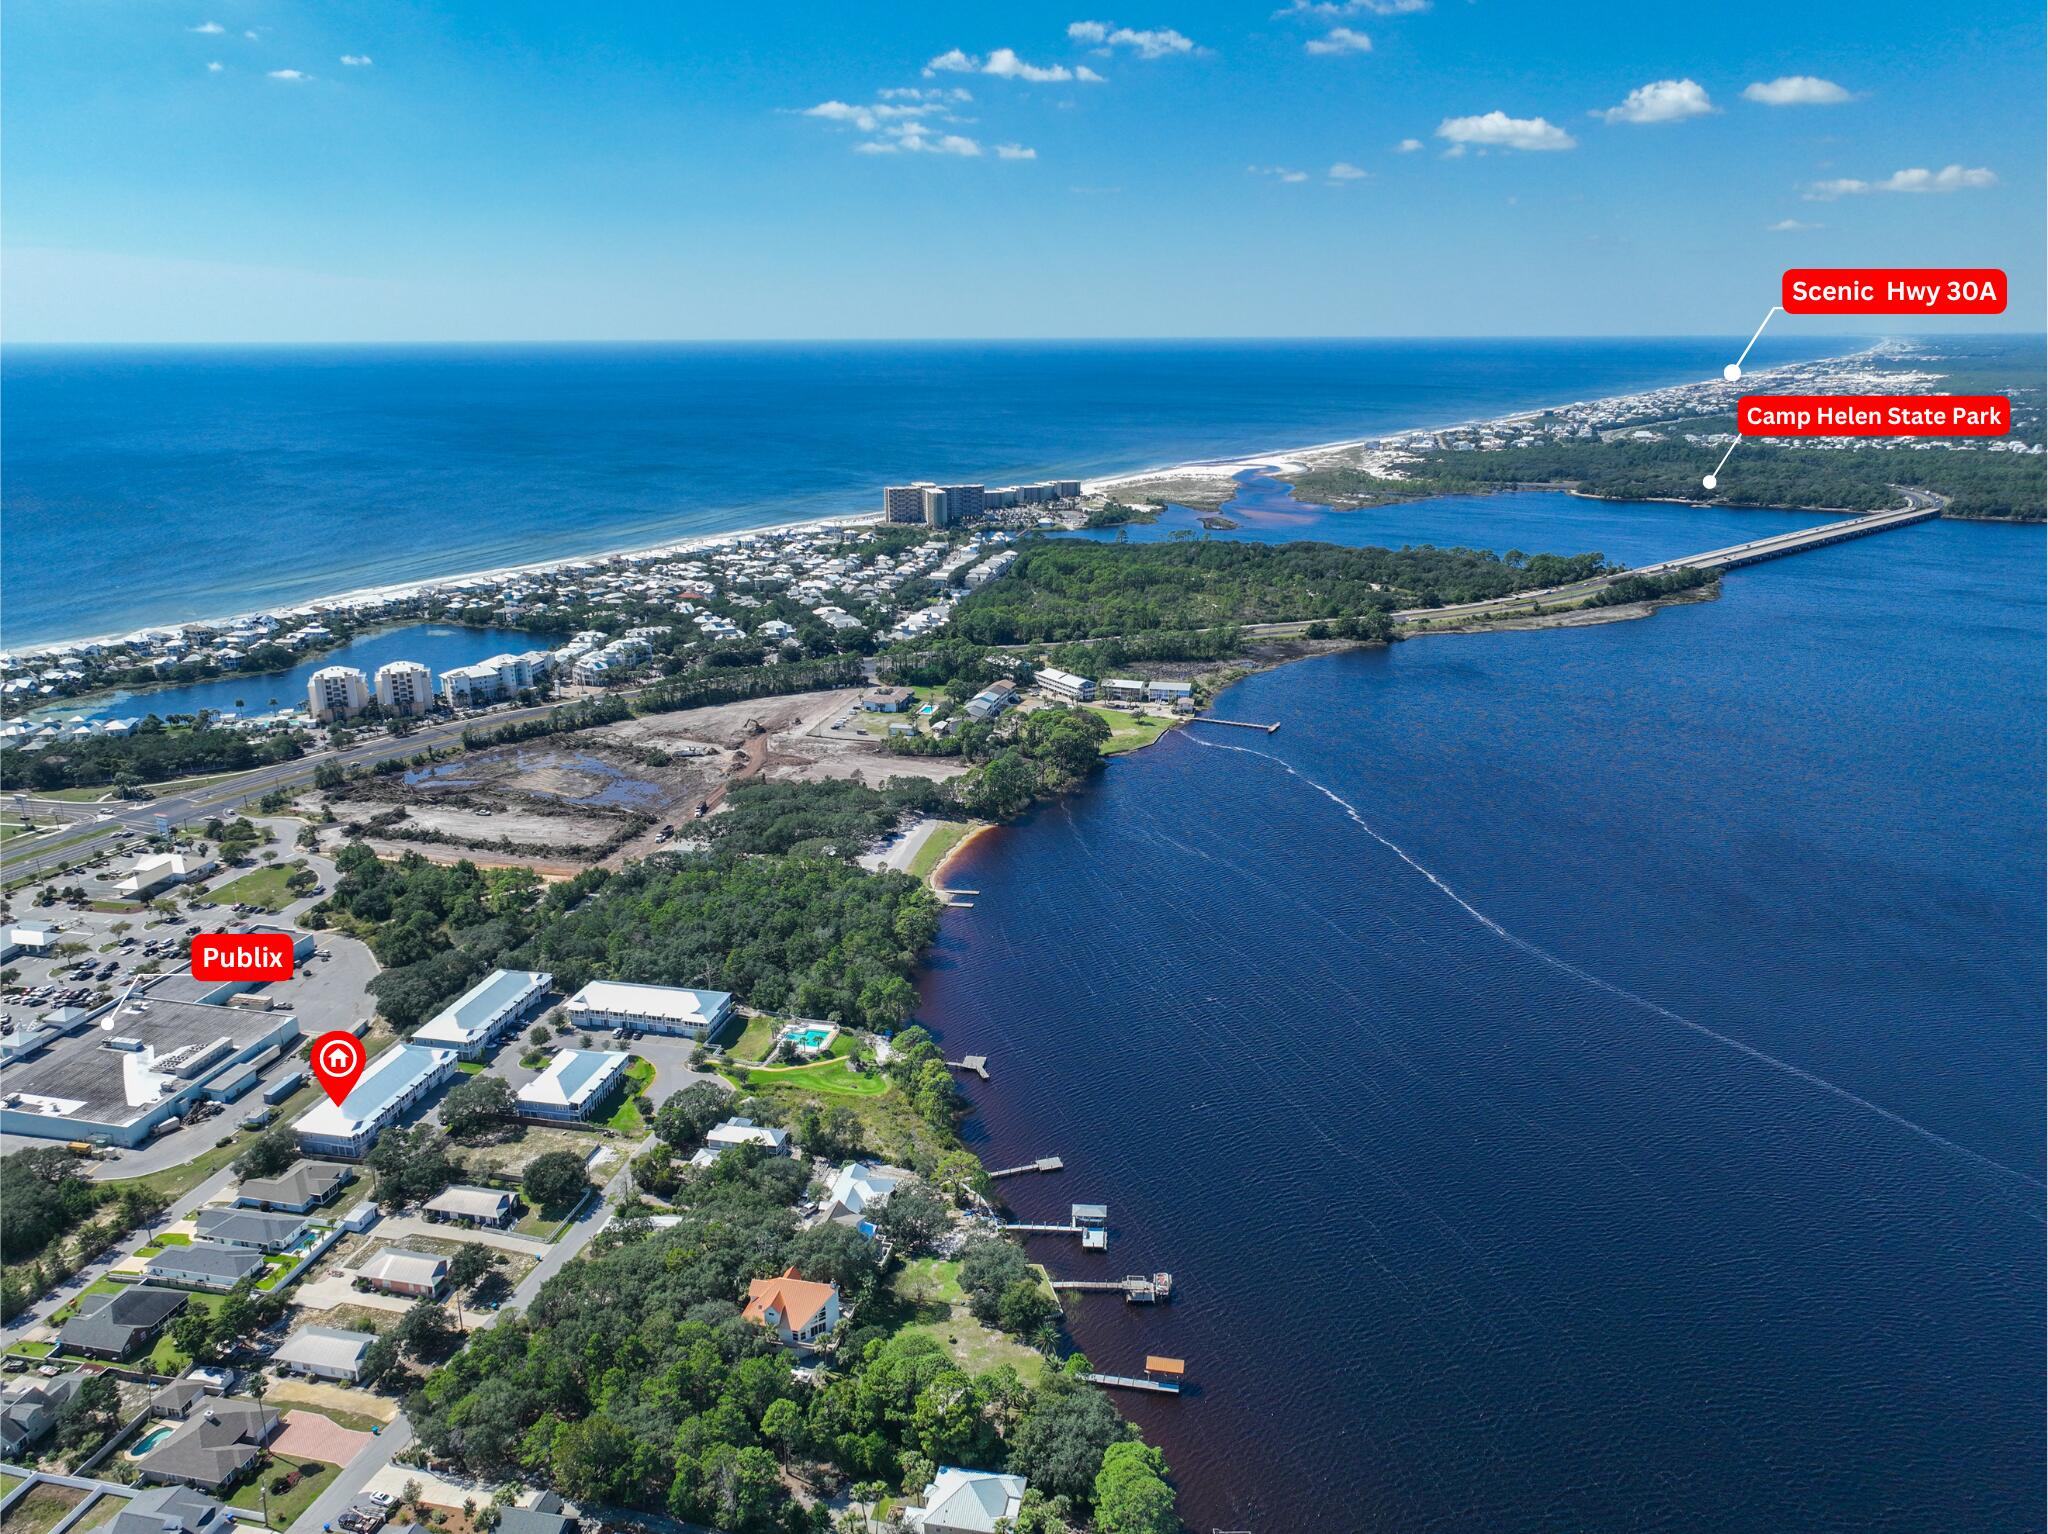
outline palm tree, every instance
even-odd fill
[[[250,1395],[259,1403],[262,1440],[267,1443],[269,1436],[269,1415],[263,1404],[268,1390],[268,1383],[264,1374],[259,1371],[252,1371],[249,1382]],[[266,1528],[272,1526],[268,1507],[268,1473],[259,1469],[259,1494],[261,1499],[263,1518]]]

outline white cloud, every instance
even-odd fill
[[[1035,160],[1038,152],[1033,148],[1011,143],[1004,143],[996,146],[997,157],[1003,160]]]
[[[1305,51],[1311,55],[1326,56],[1365,53],[1372,50],[1371,37],[1348,27],[1338,27],[1331,30],[1321,38],[1311,39],[1304,44]]]
[[[1429,9],[1431,0],[1294,0],[1289,7],[1273,13],[1274,20],[1295,16],[1311,16],[1321,18],[1334,18],[1367,14],[1388,17],[1418,13]]]
[[[1307,171],[1279,166],[1254,166],[1247,166],[1247,173],[1255,175],[1270,177],[1286,184],[1298,184],[1306,182],[1310,177]]]
[[[1817,105],[1839,104],[1851,100],[1851,93],[1832,81],[1812,76],[1794,75],[1748,85],[1742,93],[1744,99],[1770,106]]]
[[[268,77],[275,80],[291,82],[303,82],[311,77],[297,69],[285,68],[268,71]]]
[[[1793,218],[1785,218],[1768,226],[1768,232],[1794,232],[1821,229],[1822,225]]]
[[[1461,152],[1467,147],[1516,149],[1526,151],[1555,151],[1576,148],[1576,141],[1570,134],[1541,117],[1524,119],[1512,118],[1500,110],[1479,115],[1444,119],[1435,133],[1452,144],[1454,153]]]
[[[931,59],[922,71],[927,78],[942,73],[977,73],[1035,83],[1062,83],[1076,80],[1089,83],[1103,83],[1103,77],[1085,65],[1070,69],[1063,65],[1038,66],[1025,61],[1011,48],[994,49],[984,60],[955,47]]]
[[[927,102],[910,105],[892,103],[858,104],[829,100],[802,111],[800,115],[849,125],[865,133],[875,133],[883,124],[915,120],[936,114],[945,115],[939,105]]]
[[[1697,82],[1687,78],[1661,80],[1638,87],[1631,91],[1619,106],[1589,114],[1611,123],[1652,124],[1677,121],[1716,112],[1707,93]]]
[[[219,35],[224,33],[225,29],[221,24],[210,20],[191,27],[188,30],[194,33],[208,35]]]
[[[1425,147],[1421,140],[1411,137],[1402,139],[1395,147],[1394,152],[1404,154],[1418,152]]]
[[[1330,180],[1336,182],[1353,181],[1367,178],[1367,172],[1347,162],[1340,161],[1332,164],[1327,173]]]
[[[1078,21],[1068,25],[1067,34],[1071,40],[1098,45],[1106,53],[1120,47],[1133,49],[1143,60],[1190,54],[1199,51],[1191,39],[1173,28],[1138,30],[1098,21]]]
[[[881,101],[965,102],[972,100],[972,93],[962,87],[938,88],[897,87],[881,89],[877,94]]]
[[[207,63],[206,68],[209,73],[218,73],[223,72],[224,66],[220,61],[211,61]]]
[[[340,57],[340,64],[351,67],[369,67],[374,63],[369,55],[355,54],[345,54]]]
[[[1878,182],[1846,178],[1813,183],[1804,195],[1807,201],[1832,201],[1844,196],[1878,193],[1948,193],[1968,189],[1984,189],[1997,185],[1997,176],[1987,168],[1966,168],[1959,164],[1951,164],[1937,172],[1922,168],[1903,169]]]

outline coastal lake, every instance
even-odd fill
[[[1462,420],[1712,377],[1727,359],[1728,337],[1640,339],[284,347],[6,347],[0,351],[6,540],[0,547],[0,606],[8,649],[294,604],[344,591],[876,509],[881,486],[911,479],[1009,481],[1106,474]],[[1842,338],[1765,336],[1755,366],[1839,354],[1859,344]]]
[[[57,703],[34,712],[37,718],[134,719],[208,710],[243,714],[271,712],[280,707],[305,707],[309,676],[326,666],[347,664],[373,677],[377,667],[396,660],[415,660],[431,668],[437,680],[440,672],[509,651],[517,652],[541,647],[540,637],[515,630],[467,627],[442,623],[413,623],[361,636],[283,671],[259,674],[243,673],[199,682],[130,691],[120,690]]]
[[[1193,1529],[1288,1530],[2032,1530],[2042,1528],[2043,996],[2043,529],[1937,521],[1733,573],[1720,598],[1592,628],[1429,638],[1282,666],[1227,689],[1217,715],[1282,723],[1276,735],[1194,726],[1109,766],[1084,791],[974,842],[947,872],[976,902],[946,915],[920,1009],[952,1054],[986,1053],[994,1080],[967,1083],[974,1147],[996,1166],[1057,1153],[1068,1170],[1001,1185],[1023,1219],[1104,1200],[1114,1232],[1107,1255],[1033,1237],[1055,1277],[1174,1271],[1178,1297],[1157,1310],[1091,1297],[1069,1308],[1073,1340],[1103,1370],[1137,1372],[1147,1352],[1185,1357],[1192,1392],[1117,1401],[1170,1456]],[[1522,494],[1325,515],[1258,482],[1231,535],[1584,551],[1641,564],[1812,519]]]

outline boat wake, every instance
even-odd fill
[[[1267,760],[1334,802],[1357,827],[1431,884],[1440,893],[1503,942],[1547,966],[1819,1090],[1910,1133],[1943,1150],[2012,1180],[2031,1190],[2048,1191],[2048,1184],[1973,1150],[1803,1068],[1685,1016],[1583,968],[1514,933],[1469,902],[1436,873],[1374,828],[1351,802],[1273,753],[1207,740],[1189,731],[1183,737],[1204,749],[1234,752]],[[2044,1218],[2037,1206],[2032,1217]]]

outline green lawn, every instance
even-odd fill
[[[27,825],[17,822],[0,822],[0,842],[23,836],[33,834],[37,828],[31,825]]]
[[[125,1286],[119,1281],[103,1277],[86,1286],[80,1293],[51,1316],[52,1324],[67,1321],[77,1314],[84,1299],[89,1296],[119,1293]]]
[[[293,1466],[316,1466],[315,1473],[304,1475],[295,1487],[286,1492],[269,1494],[268,1502],[270,1527],[280,1529],[288,1527],[308,1508],[339,1472],[337,1467],[314,1461],[290,1461]],[[228,1500],[230,1506],[247,1510],[260,1510],[263,1505],[261,1488],[280,1471],[285,1461],[274,1460],[248,1484],[240,1488]]]
[[[296,1261],[294,1257],[272,1254],[265,1257],[266,1273],[257,1280],[256,1286],[259,1290],[268,1291],[275,1288]]]
[[[193,1237],[185,1233],[165,1232],[155,1237],[148,1243],[137,1250],[137,1255],[146,1256],[156,1255],[168,1247],[190,1245]]]
[[[176,1346],[170,1333],[176,1324],[175,1319],[157,1341],[149,1356],[150,1369],[160,1374],[177,1375],[192,1363],[192,1357]],[[226,1296],[203,1292],[187,1291],[188,1304],[215,1313],[224,1302]]]
[[[1102,748],[1105,754],[1119,754],[1150,745],[1172,725],[1170,720],[1148,716],[1138,716],[1099,707],[1089,709],[1111,727],[1111,736]]]
[[[570,1219],[591,1195],[587,1194],[570,1206],[539,1209],[530,1208],[513,1223],[512,1230],[517,1234],[551,1242],[558,1240],[566,1231]],[[593,1185],[592,1194],[597,1191]]]
[[[741,1035],[730,1047],[729,1053],[738,1060],[759,1061],[765,1059],[773,1046],[777,1031],[784,1025],[781,1019],[767,1016],[748,1017]]]
[[[281,910],[296,898],[287,887],[287,880],[292,870],[281,863],[260,868],[208,891],[207,898],[225,904],[246,902],[273,913]]]
[[[0,1473],[0,1497],[3,1497],[13,1491],[15,1487],[21,1484],[23,1478],[15,1475]]]
[[[959,1263],[935,1258],[910,1259],[893,1277],[885,1301],[892,1320],[900,1313],[905,1323],[902,1330],[932,1334],[961,1367],[971,1374],[979,1373],[1008,1362],[1027,1383],[1035,1385],[1043,1375],[1046,1359],[1034,1349],[979,1322],[968,1309],[957,1280]]]
[[[483,1073],[487,1068],[485,1062],[479,1061],[458,1061],[457,1068],[458,1072],[467,1075],[474,1075]]]
[[[85,1515],[70,1525],[67,1534],[84,1534],[107,1523],[127,1507],[129,1498],[109,1493],[100,1496]]]
[[[46,1341],[19,1341],[6,1351],[21,1356],[31,1358],[44,1358],[54,1350],[56,1344]]]
[[[948,854],[973,832],[975,825],[970,823],[942,822],[932,831],[913,858],[907,870],[912,876],[921,879],[929,878]]]
[[[886,1077],[876,1073],[858,1073],[848,1070],[841,1059],[829,1058],[813,1064],[799,1067],[742,1069],[722,1068],[722,1072],[737,1085],[753,1091],[782,1086],[802,1087],[825,1094],[855,1097],[877,1097],[889,1092],[890,1085]]]
[[[625,1071],[622,1087],[615,1089],[621,1092],[620,1104],[604,1122],[609,1127],[636,1136],[645,1134],[647,1125],[636,1100],[652,1086],[656,1071],[652,1063],[635,1057],[630,1061]]]

